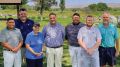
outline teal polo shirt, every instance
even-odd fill
[[[98,27],[100,31],[102,37],[101,44],[100,46],[105,47],[115,47],[115,40],[119,38],[117,28],[116,26],[110,23],[108,27],[106,27],[102,24],[101,23]]]

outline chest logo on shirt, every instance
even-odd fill
[[[52,28],[48,28],[48,30],[47,30],[49,35],[51,38],[55,38],[57,36],[56,31]]]

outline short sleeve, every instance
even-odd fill
[[[45,26],[42,31],[43,36],[46,37],[46,26]]]
[[[0,42],[6,42],[7,40],[6,36],[5,31],[1,31],[0,36]]]
[[[115,33],[114,38],[117,39],[119,38],[117,27],[115,27]]]
[[[102,39],[100,31],[97,27],[96,30],[97,39]]]
[[[82,33],[83,27],[82,29],[81,27],[78,33],[77,39],[83,38],[81,37],[83,36]]]
[[[28,34],[25,41],[25,44],[30,44],[31,42],[31,36]]]
[[[65,27],[62,28],[62,34],[63,32],[62,37],[64,40],[65,36]]]
[[[19,40],[23,40],[22,34],[21,33],[19,29]]]

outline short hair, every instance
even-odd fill
[[[49,16],[54,15],[56,16],[56,14],[52,12],[52,13],[49,14]]]
[[[19,11],[19,12],[22,11],[28,11],[24,8],[21,8]]]
[[[9,18],[8,17],[7,22],[10,20],[15,20],[13,18]]]
[[[88,15],[86,18],[87,20],[88,17],[93,18],[94,21],[94,17],[92,15]]]
[[[92,15],[88,15],[87,17],[94,17]]]
[[[40,24],[38,23],[34,23],[33,27],[40,27]]]
[[[79,13],[74,13],[73,16],[79,16],[80,17]]]

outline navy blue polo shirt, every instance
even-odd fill
[[[33,31],[32,26],[33,28],[34,22],[34,21],[29,19],[28,18],[24,24],[20,19],[16,19],[15,22],[15,27],[19,29],[20,29],[21,32],[23,37],[23,43],[22,47],[25,47],[25,42],[27,34]]]
[[[71,23],[68,25],[67,25],[65,30],[66,32],[66,38],[68,41],[70,45],[70,46],[79,47],[77,36],[80,28],[81,28],[86,25],[81,22],[79,24],[75,24]]]

